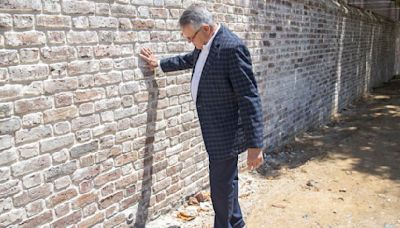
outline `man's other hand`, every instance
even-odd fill
[[[260,148],[248,148],[247,165],[249,170],[252,170],[258,168],[263,162],[263,158],[262,149]]]
[[[140,57],[146,61],[148,66],[151,70],[156,69],[154,68],[158,67],[158,59],[157,59],[149,48],[142,48],[140,53]]]

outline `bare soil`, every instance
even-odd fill
[[[382,87],[377,89],[365,99],[357,103],[349,110],[345,111],[333,122],[327,126],[304,134],[296,139],[296,143],[288,149],[304,155],[302,159],[297,159],[281,166],[279,170],[280,174],[271,180],[261,182],[255,197],[257,203],[250,207],[250,211],[247,217],[248,228],[272,227],[383,227],[387,228],[400,227],[400,80],[394,80]],[[302,164],[301,160],[307,160],[309,156],[308,161]]]

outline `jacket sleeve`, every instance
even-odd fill
[[[261,148],[264,146],[263,139],[263,115],[261,101],[258,93],[257,86],[253,72],[250,54],[247,48],[242,43],[233,48],[229,51],[230,55],[229,77],[234,91],[237,96],[240,116],[245,133],[248,148]]]
[[[172,57],[166,58],[160,60],[160,66],[163,72],[168,72],[180,70],[184,70],[188,69],[193,68],[195,62],[195,58],[197,58],[198,54],[199,51],[195,49],[195,50],[191,52],[184,55],[180,55]]]

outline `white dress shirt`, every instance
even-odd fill
[[[206,61],[208,57],[211,46],[214,39],[220,27],[220,25],[218,25],[213,35],[210,39],[203,47],[200,53],[196,63],[191,83],[191,91],[192,97],[195,103],[196,103],[197,98],[198,88],[202,72]]]

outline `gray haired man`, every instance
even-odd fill
[[[188,69],[193,69],[191,84],[191,94],[195,103],[206,148],[209,158],[211,196],[215,213],[214,228],[244,227],[245,226],[238,200],[238,154],[247,150],[247,164],[250,169],[258,167],[263,161],[262,151],[263,143],[263,129],[261,100],[258,93],[257,86],[252,69],[250,54],[247,48],[239,38],[224,26],[214,23],[212,15],[205,7],[195,4],[189,7],[184,11],[179,20],[182,36],[194,45],[195,49],[188,54],[158,60],[148,48],[141,49],[141,56],[148,64],[151,69],[159,67],[165,72]]]

